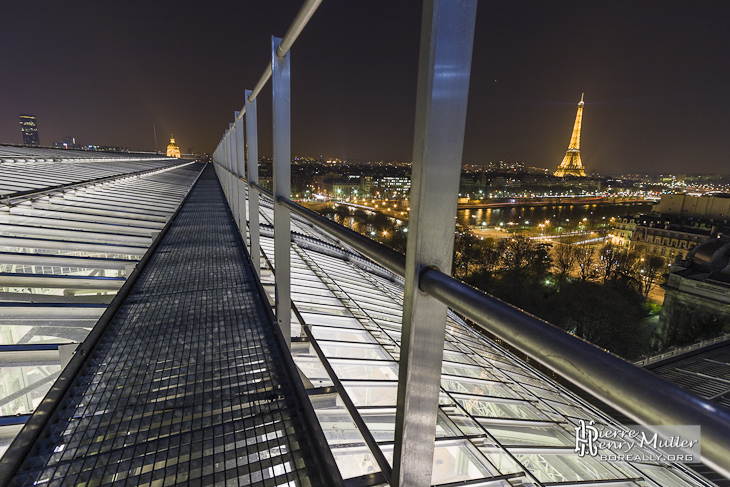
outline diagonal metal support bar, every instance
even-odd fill
[[[431,485],[432,467],[447,308],[443,303],[419,290],[419,275],[424,268],[434,266],[447,272],[451,269],[458,188],[462,159],[463,143],[477,0],[446,1],[424,0],[423,11],[414,143],[411,198],[406,264],[401,357],[400,355],[392,486],[425,487]]]

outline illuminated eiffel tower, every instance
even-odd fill
[[[580,136],[582,121],[582,115],[584,103],[582,94],[578,107],[577,113],[570,143],[565,156],[554,175],[558,177],[570,176],[587,177],[580,157]]]

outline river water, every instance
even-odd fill
[[[495,227],[534,227],[540,224],[557,227],[572,228],[582,224],[588,227],[595,228],[608,225],[611,218],[617,218],[628,214],[645,213],[651,210],[651,204],[614,205],[610,204],[600,204],[582,205],[560,204],[561,205],[526,207],[528,206],[478,209],[462,209],[457,211],[457,223],[464,225]]]
[[[559,204],[550,206],[522,206],[474,209],[461,209],[457,211],[456,222],[462,225],[489,228],[497,227],[513,230],[522,229],[543,231],[547,233],[563,232],[572,230],[609,228],[613,226],[612,218],[618,218],[622,216],[650,212],[651,204],[633,204],[629,205],[597,204],[583,205]],[[361,233],[380,232],[389,228],[403,228],[406,221],[376,217],[374,212],[360,209],[340,207],[340,211],[335,211],[333,203],[318,204],[316,209],[335,221]]]

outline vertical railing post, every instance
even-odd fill
[[[234,122],[230,125],[229,136],[231,140],[231,188],[232,188],[230,205],[234,221],[237,222],[238,206],[238,180],[239,182],[237,166],[238,168],[238,155],[236,133],[236,124],[235,111],[234,114]]]
[[[247,156],[248,160],[247,169],[247,178],[248,182],[258,184],[258,147],[257,124],[257,103],[256,99],[250,102],[251,90],[245,90],[246,141],[248,145]],[[248,205],[248,214],[250,241],[250,256],[255,270],[260,276],[259,209],[259,193],[258,189],[249,184],[248,191],[249,198]]]
[[[449,274],[451,270],[455,223],[462,155],[477,0],[425,0],[423,10],[414,141],[410,212],[406,264],[401,352],[400,357],[392,486],[426,487],[431,485],[431,478],[447,308],[436,299],[419,290],[419,275],[424,268],[434,266]]]
[[[290,113],[290,56],[288,52],[283,59],[278,57],[276,51],[282,39],[272,36],[272,90],[273,128],[273,176],[275,261],[276,315],[277,321],[289,347],[291,340],[290,261],[291,236],[290,231],[290,210],[278,201],[279,197],[290,198],[290,168],[291,160],[290,131],[291,126]]]
[[[221,173],[223,176],[221,182],[224,192],[226,199],[228,199],[229,195],[229,186],[228,182],[229,180],[227,176],[228,160],[229,153],[227,131],[225,131],[223,139],[223,151],[221,167]]]
[[[246,202],[246,190],[245,185],[241,178],[245,176],[246,172],[245,167],[245,147],[243,127],[245,123],[243,119],[238,119],[239,112],[236,110],[235,115],[236,123],[234,124],[236,145],[237,152],[236,157],[237,164],[236,171],[237,176],[236,180],[237,190],[237,211],[235,216],[244,245],[248,245],[248,241],[245,218]]]
[[[229,122],[229,128],[226,135],[228,156],[227,159],[227,175],[228,189],[228,204],[229,208],[233,209],[233,182],[232,171],[234,163],[233,164],[234,150],[232,136],[232,128],[233,124]]]
[[[215,167],[219,182],[220,182],[223,189],[224,189],[223,181],[221,178],[221,162],[223,147],[223,143],[224,139],[222,137],[221,139],[217,150],[218,152],[218,157],[215,159],[216,163],[216,167]]]

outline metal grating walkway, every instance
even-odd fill
[[[12,485],[83,486],[129,485],[162,487],[167,486],[307,485],[319,483],[310,477],[312,460],[308,457],[305,434],[267,317],[213,169],[207,167],[140,278],[79,375],[56,421],[48,425],[32,456],[26,459]]]

